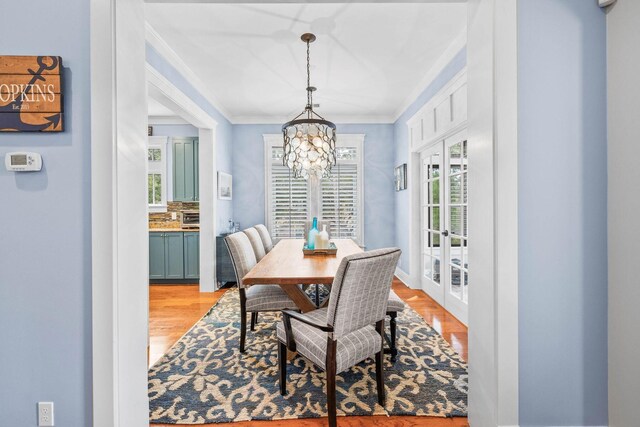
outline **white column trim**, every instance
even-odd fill
[[[144,2],[140,0],[90,0],[91,122],[91,194],[92,282],[92,407],[93,427],[119,427],[148,424],[147,369],[148,306],[148,227],[146,187],[147,138],[145,124],[147,113],[144,71]]]

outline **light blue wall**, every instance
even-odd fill
[[[20,150],[35,151],[43,155],[43,171],[19,174],[6,171],[4,164],[0,167],[0,386],[0,426],[36,426],[36,401],[54,401],[57,426],[84,427],[91,425],[91,224],[90,199],[90,144],[89,1],[69,0],[64,3],[22,0],[2,2],[3,23],[0,27],[0,50],[2,54],[31,55],[58,55],[63,58],[64,72],[66,130],[61,133],[0,133],[0,159],[8,152]]]
[[[594,1],[574,0],[519,0],[518,5],[519,258],[519,322],[520,426],[577,425],[607,425],[607,262],[606,77],[605,14]]]
[[[201,108],[217,121],[216,140],[216,154],[217,158],[216,162],[217,170],[230,173],[232,166],[232,151],[231,147],[232,139],[232,125],[215,107],[211,105],[203,95],[197,90],[169,63],[151,46],[147,43],[146,50],[146,61],[157,70],[193,101]],[[227,226],[228,218],[233,217],[233,201],[217,200],[217,213],[216,232],[223,231]]]
[[[408,108],[403,113],[394,124],[395,152],[395,166],[408,163],[409,137],[407,121],[458,73],[466,66],[466,48],[463,48]],[[418,183],[408,182],[407,190],[395,192],[395,212],[397,245],[402,251],[400,263],[400,268],[407,273],[410,273],[408,264],[409,256],[409,234],[410,214],[409,210],[410,196],[410,186]]]
[[[337,124],[339,133],[348,134],[365,134],[364,153],[364,242],[368,249],[395,246],[393,170],[394,147],[393,142],[393,124]],[[235,221],[240,222],[242,227],[246,227],[265,222],[265,190],[264,145],[263,134],[281,134],[281,125],[273,124],[262,125],[233,125],[233,156],[234,206]]]

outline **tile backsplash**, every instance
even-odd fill
[[[199,211],[199,202],[167,202],[167,212],[159,213],[149,213],[149,229],[158,228],[180,228],[180,216],[183,211]],[[176,220],[172,220],[172,215],[175,211],[178,215]]]

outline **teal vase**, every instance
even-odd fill
[[[307,246],[310,250],[315,248],[315,240],[317,233],[318,235],[317,224],[317,217],[314,217],[313,220],[312,227],[309,232],[308,237],[308,241]]]

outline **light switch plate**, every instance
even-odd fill
[[[53,402],[38,402],[38,427],[45,427],[54,426],[54,406]]]

